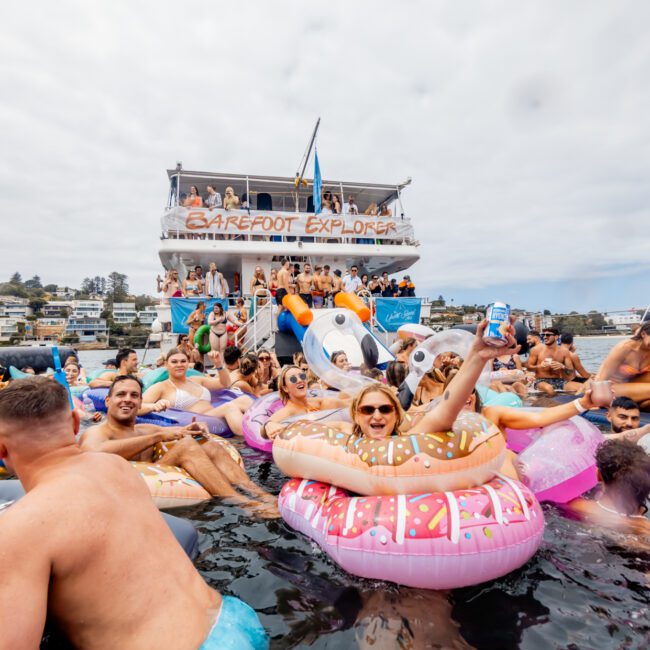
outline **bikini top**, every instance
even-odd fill
[[[174,404],[174,408],[181,410],[187,410],[200,401],[205,401],[210,402],[211,396],[209,391],[206,387],[201,387],[202,391],[200,396],[196,396],[185,390],[176,387],[176,392]]]
[[[493,359],[493,370],[495,371],[503,369],[513,370],[516,369],[516,364],[514,358],[511,356],[508,361],[504,362],[501,361],[497,358]]]
[[[622,377],[631,378],[650,372],[650,365],[643,368],[636,368],[629,364],[622,364],[619,368],[619,373]]]

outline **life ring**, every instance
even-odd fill
[[[578,497],[597,485],[597,472],[595,458],[597,448],[605,440],[602,432],[593,424],[577,415],[570,419],[541,428],[520,430],[506,429],[508,445],[513,451],[522,451],[513,464],[522,482],[531,489],[539,500],[557,503],[566,503]]]
[[[496,477],[481,487],[433,493],[356,497],[330,484],[295,478],[284,484],[279,497],[279,509],[284,520],[293,528],[313,539],[337,564],[350,573],[367,578],[386,580],[416,588],[443,589],[463,587],[498,578],[521,566],[534,555],[541,542],[544,526],[543,512],[533,493],[524,485],[506,477]]]
[[[378,440],[344,433],[324,423],[316,423],[302,420],[288,426],[275,438],[272,449],[274,461],[286,475],[331,483],[359,494],[370,495],[383,495],[455,490],[482,484],[492,478],[503,464],[506,454],[505,438],[495,425],[476,413],[464,412],[456,420],[451,431],[439,433],[422,433],[390,437]]]
[[[210,326],[204,323],[196,332],[194,338],[194,342],[196,347],[200,354],[208,354],[211,350],[211,346],[209,340]],[[207,337],[207,343],[203,343],[204,337]]]
[[[332,364],[323,346],[323,342],[328,334],[334,332],[342,336],[353,336],[360,345],[365,365],[369,368],[376,366],[379,354],[376,342],[370,332],[365,328],[357,315],[346,309],[328,309],[327,313],[314,320],[306,330],[302,343],[305,358],[313,372],[328,385],[338,389],[350,395],[354,395],[367,385],[375,385],[377,381],[363,376],[344,372]]]

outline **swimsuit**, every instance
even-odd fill
[[[255,611],[243,601],[230,596],[224,596],[218,618],[204,642],[200,646],[199,650],[267,650],[269,646],[268,637]]]
[[[554,390],[564,390],[565,380],[560,378],[540,378],[535,380],[534,385],[535,388],[538,388],[539,384],[544,383],[551,385]]]
[[[202,392],[201,396],[197,397],[187,391],[177,388],[173,408],[181,410],[188,410],[193,406],[200,401],[205,401],[210,402],[211,396],[207,388],[202,387]]]
[[[644,368],[639,369],[629,364],[622,364],[619,368],[619,374],[624,378],[630,380],[637,376],[642,375],[650,371],[650,364]]]
[[[516,364],[512,355],[507,362],[501,362],[497,357],[493,361],[493,370],[496,371],[503,369],[512,370],[516,369]]]

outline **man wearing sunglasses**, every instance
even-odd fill
[[[574,368],[570,352],[557,344],[559,332],[556,328],[545,328],[542,333],[543,344],[535,347],[530,353],[527,365],[529,371],[534,372],[536,377],[534,387],[542,392],[552,396],[559,390],[564,390],[565,384],[573,374]]]

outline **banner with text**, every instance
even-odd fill
[[[187,319],[191,313],[196,309],[199,302],[204,302],[206,307],[206,324],[208,315],[212,312],[214,304],[218,302],[222,305],[224,311],[228,311],[228,299],[200,298],[194,298],[190,299],[182,298],[171,298],[170,302],[172,322],[172,329],[173,333],[187,334],[189,331],[187,324]]]
[[[421,298],[375,298],[376,312],[376,319],[387,332],[396,332],[400,326],[408,324],[417,324],[420,322]]]
[[[196,208],[175,207],[166,211],[162,219],[163,230],[184,232],[256,235],[264,235],[330,237],[354,237],[378,239],[391,239],[412,238],[413,232],[410,220],[358,215],[307,214],[303,213],[274,212]]]

